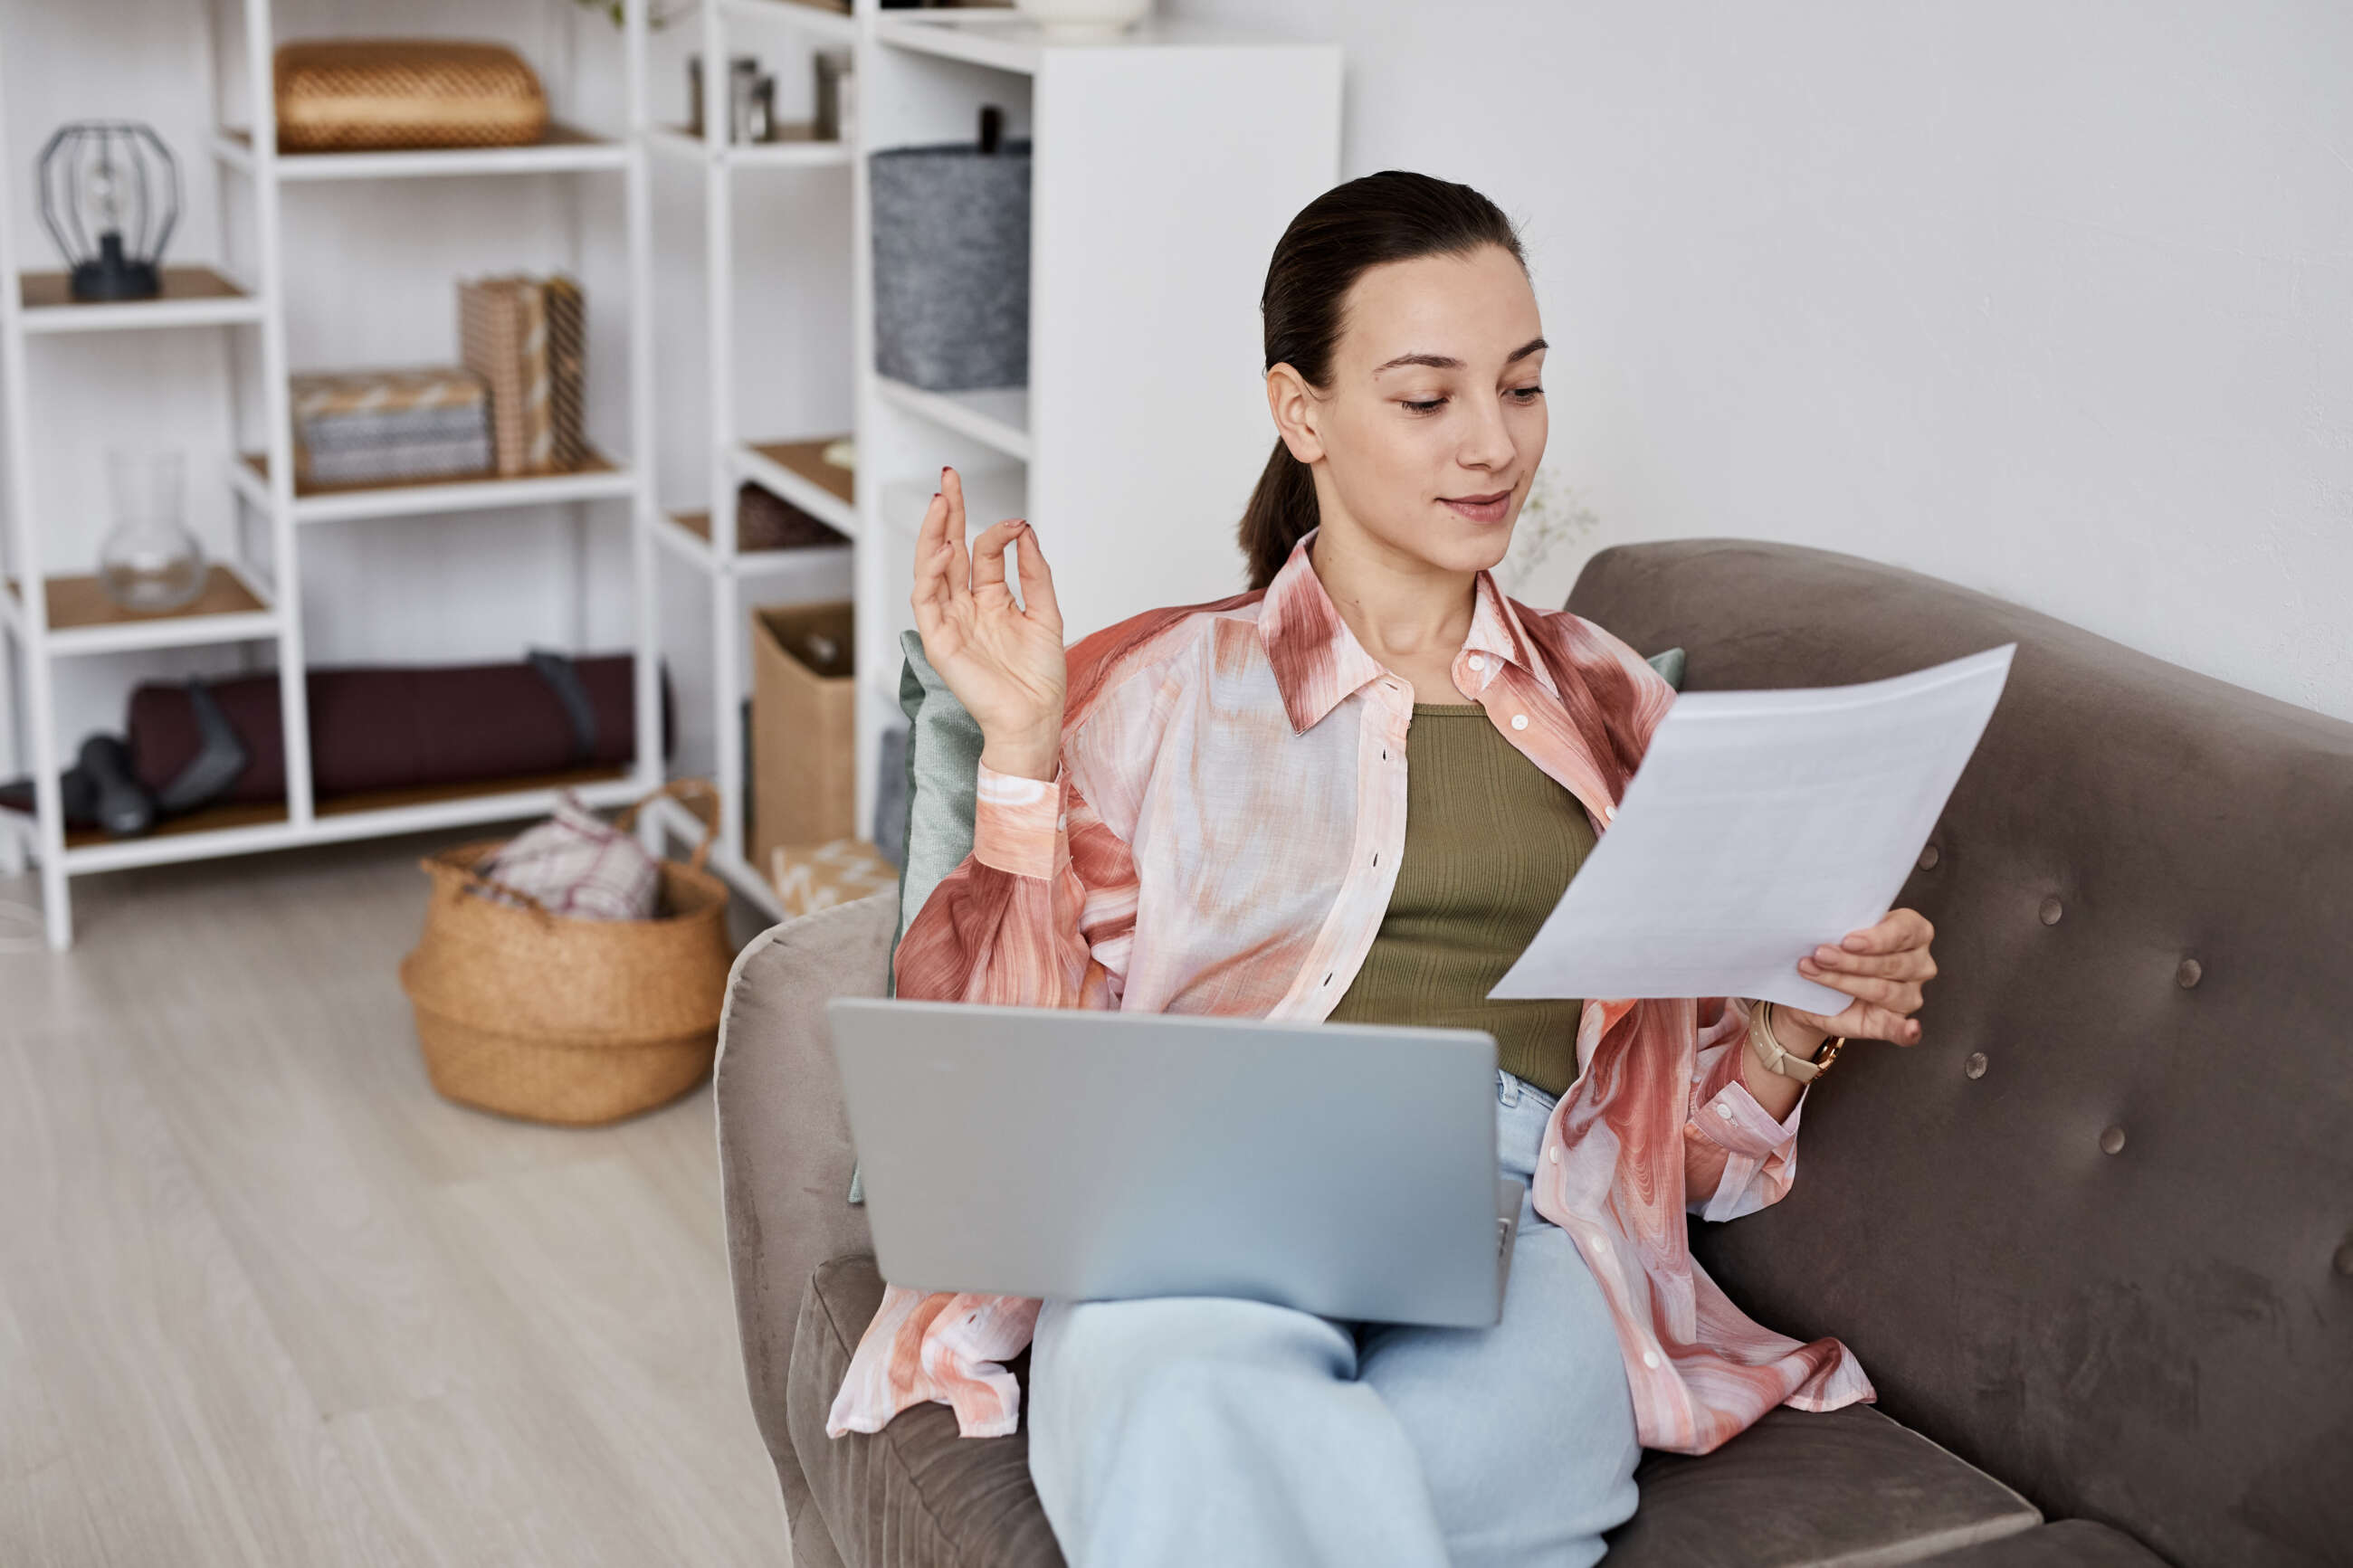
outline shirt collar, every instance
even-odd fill
[[[1304,733],[1365,685],[1388,673],[1357,641],[1322,585],[1309,557],[1315,530],[1300,539],[1264,595],[1257,626],[1294,733]],[[1557,699],[1556,688],[1522,626],[1516,610],[1485,570],[1475,578],[1476,599],[1471,628],[1454,663],[1458,686],[1475,696],[1506,665],[1519,668]],[[1471,655],[1484,655],[1486,661],[1475,674],[1468,665]]]

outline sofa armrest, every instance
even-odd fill
[[[896,894],[887,891],[783,923],[756,937],[737,958],[730,978],[714,1073],[719,1152],[732,1280],[751,1404],[779,1478],[789,1523],[797,1535],[810,1496],[786,1427],[786,1397],[794,1333],[805,1287],[823,1260],[872,1250],[864,1210],[847,1202],[855,1162],[824,1006],[832,996],[881,994],[896,915]]]

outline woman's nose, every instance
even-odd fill
[[[1471,425],[1458,451],[1458,462],[1465,468],[1496,469],[1509,467],[1516,454],[1516,447],[1504,417],[1504,409],[1499,399],[1493,398],[1471,401],[1472,411]]]

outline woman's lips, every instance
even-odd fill
[[[1440,498],[1441,502],[1467,520],[1482,523],[1499,523],[1505,515],[1513,491],[1508,489],[1483,496],[1472,496],[1458,498]]]

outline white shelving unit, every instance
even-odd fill
[[[543,815],[567,784],[594,804],[615,805],[649,790],[661,778],[661,699],[650,594],[657,521],[651,490],[652,364],[646,0],[628,0],[620,37],[625,100],[603,133],[560,125],[539,145],[483,150],[280,155],[270,87],[274,42],[271,0],[241,2],[245,126],[220,128],[209,147],[219,166],[247,184],[254,219],[253,262],[246,276],[175,264],[161,300],[106,305],[69,303],[53,275],[25,272],[27,237],[13,232],[11,186],[30,156],[0,145],[0,442],[9,526],[0,607],[7,650],[21,666],[25,746],[0,745],[0,757],[35,775],[37,813],[29,822],[0,812],[0,860],[29,845],[40,866],[47,937],[59,950],[71,941],[70,877],[104,870]],[[617,178],[623,182],[627,250],[626,449],[583,471],[512,479],[299,491],[293,481],[281,206],[303,183],[452,178],[460,176]],[[626,505],[631,521],[637,762],[626,773],[508,781],[479,788],[318,801],[312,788],[305,685],[301,531],[309,524],[589,501]],[[259,380],[261,452],[216,454],[215,470],[267,537],[267,551],[216,564],[206,595],[185,613],[129,618],[106,609],[90,579],[49,575],[26,405],[37,393],[27,368],[28,336],[197,328],[249,332]],[[282,807],[218,806],[174,821],[145,838],[110,842],[68,834],[58,785],[64,749],[56,727],[55,661],[96,653],[220,643],[269,644],[280,679],[288,794]],[[15,731],[7,658],[0,657],[0,742]],[[190,482],[206,482],[200,456]]]
[[[1063,41],[1010,11],[893,11],[867,13],[858,55],[860,148],[857,191],[860,492],[858,574],[860,821],[871,817],[878,741],[885,726],[901,722],[896,692],[915,533],[944,462],[960,468],[974,524],[1027,516],[1051,562],[1071,640],[1149,607],[1219,598],[1244,587],[1232,531],[1273,440],[1262,391],[1258,298],[1272,247],[1299,208],[1338,180],[1342,60],[1337,46],[1273,39],[1156,19],[1110,40]],[[1029,385],[1011,389],[932,393],[875,373],[868,153],[889,148],[972,140],[983,104],[1004,110],[1006,135],[1032,141]]]
[[[726,59],[731,19],[786,17],[827,45],[854,44],[857,111],[849,143],[728,147],[713,124],[700,140],[657,129],[654,150],[705,167],[713,497],[749,478],[816,513],[853,540],[858,632],[857,823],[871,822],[881,732],[893,723],[914,534],[944,462],[963,469],[975,521],[1029,515],[1052,558],[1072,637],[1150,605],[1219,596],[1240,586],[1229,531],[1271,443],[1259,383],[1258,291],[1272,245],[1298,208],[1337,180],[1341,60],[1338,48],[1155,22],[1111,41],[1059,42],[1011,10],[887,11],[866,0],[847,18],[784,0],[724,0],[703,9],[702,58]],[[869,153],[890,147],[972,141],[984,103],[1005,110],[1007,134],[1033,140],[1029,387],[934,392],[875,373]],[[734,433],[730,249],[734,168],[828,162],[852,165],[857,472],[854,507],[809,491],[806,470],[766,461]],[[663,542],[712,574],[718,773],[729,832],[713,861],[748,895],[776,910],[765,879],[741,858],[743,764],[737,728],[749,574],[758,568],[705,522],[667,529]],[[683,837],[696,826],[666,802],[664,822]]]
[[[259,337],[267,450],[223,457],[224,482],[269,529],[269,563],[229,562],[216,608],[148,623],[52,625],[47,595],[0,595],[0,616],[24,661],[30,767],[40,783],[35,840],[53,944],[69,940],[67,878],[86,871],[538,814],[553,802],[551,785],[377,806],[313,800],[300,682],[281,688],[290,798],[271,821],[220,821],[122,843],[68,843],[59,809],[51,661],[83,652],[249,639],[274,643],[279,669],[303,669],[299,539],[307,524],[523,505],[620,502],[631,509],[638,763],[629,774],[583,790],[593,802],[617,803],[659,781],[660,718],[653,584],[658,551],[706,578],[713,658],[712,705],[725,832],[713,862],[742,891],[776,911],[774,894],[743,856],[744,765],[739,724],[749,607],[793,595],[791,578],[851,553],[858,617],[858,822],[871,821],[881,731],[899,721],[895,695],[914,532],[944,462],[963,470],[976,521],[1027,515],[1053,559],[1071,637],[1152,605],[1220,596],[1240,586],[1229,531],[1271,442],[1260,389],[1257,299],[1267,255],[1291,216],[1339,174],[1340,50],[1155,21],[1111,41],[1060,42],[1010,11],[885,12],[865,0],[848,16],[794,0],[710,0],[699,16],[703,59],[722,62],[739,23],[855,52],[855,118],[843,141],[729,144],[721,89],[700,137],[650,120],[646,0],[628,0],[622,36],[626,106],[617,132],[561,128],[543,146],[479,151],[279,156],[271,114],[269,0],[244,0],[249,129],[216,134],[213,157],[250,184],[259,233],[253,277],[197,281],[165,300],[118,307],[0,300],[12,577],[45,583],[24,413],[27,334],[157,328],[250,330]],[[282,193],[308,182],[494,175],[623,179],[628,247],[628,459],[567,475],[298,494],[292,487],[279,209]],[[1029,386],[934,393],[875,374],[869,152],[972,139],[983,104],[1004,110],[1008,134],[1033,141]],[[779,182],[749,199],[790,199],[794,184],[845,166],[852,178],[853,428],[776,440],[738,428],[733,245],[738,174]],[[709,393],[708,509],[665,511],[654,492],[649,164],[655,158],[702,170]],[[841,549],[742,552],[732,528],[734,490],[755,481],[845,533]],[[856,439],[856,485],[816,457],[828,438]],[[686,837],[701,827],[666,801],[650,821]],[[18,241],[0,224],[0,277],[17,273]],[[0,215],[15,156],[0,147]]]
[[[733,524],[736,489],[743,482],[755,483],[855,541],[860,527],[850,471],[825,463],[824,447],[855,432],[837,429],[772,440],[744,432],[737,405],[736,299],[747,280],[737,277],[735,224],[738,201],[791,202],[811,188],[801,182],[835,179],[858,160],[854,124],[837,141],[814,141],[807,126],[790,127],[775,142],[737,143],[729,141],[723,74],[709,72],[700,135],[681,127],[650,125],[645,138],[650,153],[702,172],[708,504],[702,510],[662,510],[656,530],[660,544],[704,579],[709,612],[711,700],[722,826],[709,864],[743,895],[779,919],[784,911],[767,878],[745,858],[746,773],[740,714],[744,699],[749,613],[755,605],[824,596],[813,584],[839,577],[853,545],[740,551]],[[853,49],[861,19],[793,0],[718,0],[700,6],[700,53],[704,62],[729,60],[747,37],[765,52],[777,44],[808,51]],[[689,842],[700,838],[702,826],[674,802],[664,800],[648,817]],[[757,176],[758,183],[739,189],[738,175]]]

